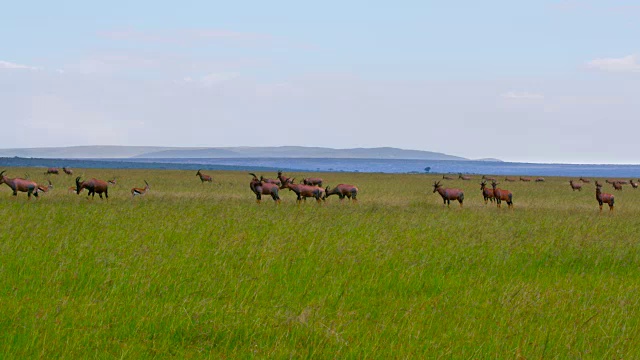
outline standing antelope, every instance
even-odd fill
[[[490,199],[491,202],[493,202],[495,197],[494,196],[493,190],[492,188],[488,188],[486,187],[486,183],[484,180],[480,183],[481,187],[480,189],[481,189],[484,199],[486,205]]]
[[[497,180],[493,177],[488,177],[484,175],[482,177],[483,180],[490,181],[495,181]]]
[[[323,179],[319,178],[304,178],[303,180],[303,184],[306,185],[313,186],[317,186],[321,187],[323,183]]]
[[[615,181],[617,182],[612,182],[611,185],[613,186],[614,190],[621,191],[623,190],[622,185],[622,183]]]
[[[27,192],[28,200],[30,200],[32,194],[36,197],[38,197],[38,184],[32,181],[20,178],[8,178],[7,176],[3,176],[6,170],[3,170],[0,174],[0,185],[4,183],[13,190],[13,196],[17,196],[17,192]]]
[[[599,204],[599,208],[601,212],[602,211],[603,203],[607,203],[609,205],[610,211],[614,211],[614,196],[610,194],[606,193],[602,193],[601,190],[602,185],[596,185],[596,198]]]
[[[584,183],[590,183],[591,181],[592,180],[582,177],[581,176],[579,180]]]
[[[461,189],[449,188],[443,188],[439,181],[434,183],[434,188],[433,193],[438,192],[442,198],[444,203],[449,206],[451,200],[457,200],[462,208],[463,206],[464,194]]]
[[[531,180],[531,178],[525,177],[520,177],[520,180],[524,182],[530,182]]]
[[[278,179],[275,179],[265,178],[262,176],[260,177],[260,181],[267,183],[275,184],[275,185],[279,186],[283,183]]]
[[[331,190],[329,186],[326,186],[324,199],[328,198],[331,195],[338,195],[341,202],[346,197],[353,201],[357,201],[356,197],[359,189],[355,186],[346,184],[339,184]]]
[[[132,198],[133,198],[138,195],[143,196],[150,190],[150,187],[147,181],[145,179],[144,181],[146,186],[143,188],[132,188],[131,190]]]
[[[108,189],[109,183],[105,181],[93,178],[87,181],[80,181],[81,177],[76,177],[76,193],[79,195],[83,188],[88,190],[88,194],[87,199],[90,195],[93,199],[97,192],[99,196],[102,200],[102,193],[104,193],[107,200],[108,200]]]
[[[581,191],[582,187],[582,184],[580,183],[574,182],[573,180],[569,180],[570,185],[572,189],[572,191],[579,190],[577,191]]]
[[[67,167],[63,167],[62,169],[65,174],[69,175],[73,175],[73,170]]]
[[[469,176],[464,176],[460,173],[458,178],[462,180],[469,181],[467,180],[471,180],[471,177]]]
[[[47,171],[43,174],[47,175],[52,174],[58,175],[59,173],[59,169],[57,168],[51,167],[47,169]]]
[[[639,184],[632,179],[629,182],[633,189],[637,189]]]
[[[497,187],[498,183],[494,182],[492,182],[492,186],[497,205],[498,209],[499,208],[501,207],[501,203],[503,200],[507,202],[508,207],[511,208],[513,207],[513,203],[512,199],[513,195],[510,191],[498,188]]]
[[[208,175],[201,173],[201,169],[200,168],[196,174],[197,177],[198,175],[200,179],[202,184],[205,182],[209,182],[212,183],[212,177]]]
[[[260,181],[256,175],[252,173],[248,173],[253,176],[253,177],[250,183],[250,188],[256,196],[256,202],[259,203],[261,202],[262,195],[270,195],[277,204],[280,204],[279,189],[277,185]]]
[[[281,189],[288,188],[289,190],[294,192],[297,196],[297,203],[300,203],[301,200],[306,200],[307,197],[313,197],[319,203],[326,198],[324,189],[317,186],[308,185],[304,184],[293,184],[294,179],[289,179],[279,188]]]
[[[292,178],[284,176],[281,170],[279,170],[277,174],[277,178],[281,181],[281,184],[283,184]]]

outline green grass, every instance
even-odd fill
[[[627,187],[616,195],[616,212],[599,212],[593,185],[585,185],[583,192],[572,192],[566,179],[548,178],[546,183],[501,183],[514,193],[515,210],[484,204],[477,181],[445,181],[445,185],[465,189],[465,207],[443,208],[440,196],[431,192],[436,176],[335,173],[321,175],[331,186],[344,181],[360,187],[359,203],[340,202],[336,196],[319,206],[313,200],[296,206],[294,193],[282,191],[283,204],[276,206],[270,198],[257,205],[248,185],[250,178],[245,172],[211,172],[215,183],[201,185],[194,171],[126,170],[79,170],[89,177],[118,177],[118,185],[110,187],[109,202],[66,192],[74,179],[62,175],[52,178],[57,188],[36,200],[27,201],[25,193],[13,198],[5,184],[0,192],[0,358],[146,358],[174,356],[178,358],[593,358],[632,358],[640,354],[640,192]],[[152,187],[148,195],[131,199],[130,187],[142,187],[145,178]],[[23,174],[30,169],[8,169],[9,175]]]

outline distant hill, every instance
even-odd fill
[[[209,148],[179,147],[116,146],[76,146],[70,147],[31,148],[13,149],[0,149],[0,157],[49,158],[75,159],[132,158],[158,159],[163,158],[189,158],[193,159],[204,158],[351,158],[429,160],[468,160],[468,159],[436,152],[400,149],[390,147],[339,149],[316,147],[284,146],[280,147],[213,147]]]

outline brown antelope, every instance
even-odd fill
[[[599,204],[599,208],[601,212],[602,211],[603,203],[607,203],[609,206],[610,211],[614,211],[614,196],[610,194],[606,193],[602,193],[601,190],[602,185],[596,185],[596,198]]]
[[[145,179],[144,181],[146,186],[143,188],[132,188],[131,190],[132,198],[133,198],[138,195],[143,196],[150,190],[150,187],[147,181]]]
[[[629,179],[629,184],[631,185],[633,189],[637,189],[638,188],[638,184],[636,181],[635,183],[633,179],[631,179],[630,181]]]
[[[108,200],[108,189],[109,183],[105,181],[93,178],[90,180],[84,181],[80,181],[81,177],[76,177],[76,193],[79,195],[83,188],[88,190],[88,194],[87,199],[90,195],[93,199],[97,192],[99,196],[102,200],[102,193],[104,193],[107,200]]]
[[[52,174],[58,175],[59,174],[59,170],[60,169],[51,167],[47,169],[47,171],[43,174],[47,175]]]
[[[286,182],[292,178],[284,176],[282,171],[280,169],[277,174],[277,178],[281,181],[281,185],[282,184]]]
[[[298,204],[301,200],[311,197],[315,198],[318,203],[319,203],[326,198],[324,189],[317,186],[308,185],[304,184],[293,184],[294,179],[289,179],[279,188],[281,189],[288,188],[289,190],[294,192],[297,196],[297,200]]]
[[[108,184],[112,185],[116,185],[116,177],[114,176],[112,176],[112,178],[108,180],[107,181]]]
[[[573,180],[569,180],[570,185],[572,189],[572,191],[579,190],[577,191],[581,191],[582,187],[583,184],[581,183],[574,182]]]
[[[67,167],[63,167],[62,169],[65,174],[69,175],[73,175],[73,170]]]
[[[461,174],[460,173],[458,179],[459,177],[459,179],[467,181],[473,179],[469,176],[464,176]]]
[[[592,180],[582,177],[581,176],[579,180],[584,183],[590,183],[591,181]]]
[[[76,194],[78,194],[77,191],[77,187],[75,186],[70,187],[68,188],[68,192]],[[82,190],[83,189],[79,190],[82,191]]]
[[[267,183],[275,184],[275,185],[279,186],[283,183],[278,179],[274,179],[264,178],[262,175],[260,178],[260,181]]]
[[[602,184],[600,183],[596,180],[595,182],[595,186],[598,187],[602,187]]]
[[[510,191],[498,188],[497,187],[498,183],[494,182],[492,182],[492,186],[497,205],[498,209],[499,208],[501,207],[501,203],[503,200],[507,202],[508,207],[511,208],[513,207],[513,203],[512,199],[513,195]]]
[[[433,193],[438,192],[442,198],[444,203],[449,206],[451,200],[457,200],[462,208],[463,206],[464,194],[461,189],[449,188],[442,188],[441,182],[434,182],[434,188]]]
[[[520,177],[520,181],[526,182],[530,182],[531,180],[531,178],[525,177]]]
[[[488,188],[486,187],[486,183],[484,180],[480,183],[481,187],[480,189],[481,189],[484,199],[486,205],[490,199],[491,202],[493,202],[495,197],[494,196],[493,190],[492,188]]]
[[[356,186],[345,184],[339,184],[331,190],[329,186],[326,187],[325,192],[324,199],[328,198],[331,195],[337,195],[341,201],[346,197],[353,201],[357,201],[357,197],[358,189]]]
[[[208,175],[201,173],[201,169],[200,168],[196,174],[197,177],[198,175],[200,179],[202,184],[205,182],[209,182],[212,183],[212,177]]]
[[[37,199],[38,195],[38,184],[32,181],[20,178],[11,178],[4,176],[5,170],[0,173],[0,185],[5,184],[13,190],[13,196],[17,196],[17,192],[26,192],[28,196],[28,200],[30,200],[32,193]]]
[[[535,179],[535,182],[545,182],[545,179],[543,177],[539,177]]]
[[[504,180],[508,182],[513,182],[517,181],[515,178],[507,177],[506,176]]]
[[[622,185],[622,183],[616,181],[616,182],[611,183],[611,184],[614,189],[614,190],[621,191],[623,190]]]
[[[38,185],[37,190],[38,193],[45,193],[54,188],[54,187],[50,180],[46,180],[48,181],[48,185],[46,186],[42,185]]]
[[[319,178],[307,178],[303,179],[303,184],[306,185],[313,186],[317,186],[322,187],[323,181],[323,179]]]
[[[497,180],[493,177],[488,177],[484,175],[482,177],[483,180],[490,181],[495,181]]]
[[[449,180],[454,180],[454,178],[450,176],[446,175],[443,175],[442,179]]]
[[[248,173],[253,176],[253,177],[250,183],[250,187],[252,191],[256,196],[256,202],[259,203],[261,202],[262,195],[270,195],[277,204],[280,204],[279,189],[277,185],[271,183],[267,183],[260,181],[256,175],[252,173]]]

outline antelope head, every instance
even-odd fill
[[[196,174],[196,176],[201,176],[202,174],[201,173],[201,169],[199,169]],[[255,178],[255,175],[254,176]]]
[[[484,180],[480,183],[481,187],[481,188],[479,189],[484,190],[486,186],[486,180],[485,182]]]
[[[81,177],[79,176],[78,176],[75,181],[76,183],[76,194],[80,194],[81,188],[82,190],[82,186],[80,181]]]
[[[436,181],[438,182],[434,182],[433,187],[434,188],[433,193],[435,193],[439,187],[440,188],[442,185],[441,186],[440,181]]]
[[[0,184],[1,184],[5,183],[5,178],[4,173],[7,171],[5,170],[4,170],[0,172]]]

